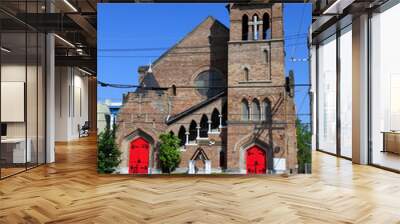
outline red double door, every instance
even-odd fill
[[[246,153],[246,162],[247,174],[265,174],[266,172],[266,163],[267,159],[265,151],[261,149],[261,148],[257,146],[252,146],[254,147],[249,148]]]
[[[137,138],[131,142],[130,147],[129,168],[129,174],[147,174],[148,172],[149,158],[149,144],[145,139],[141,138]]]

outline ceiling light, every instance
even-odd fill
[[[68,45],[73,48],[75,48],[75,45],[74,45],[70,42],[60,36],[56,34],[53,35],[58,38],[58,39],[62,41]]]
[[[8,53],[9,53],[11,52],[12,51],[4,47],[1,47],[1,51]]]
[[[64,3],[68,5],[74,12],[78,12],[78,11],[68,0],[64,0]]]

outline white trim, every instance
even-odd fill
[[[76,46],[67,40],[57,34],[54,34],[54,36],[58,38],[60,40],[69,46],[73,48],[77,47]]]
[[[8,53],[9,53],[12,51],[6,48],[2,47],[1,48],[0,47],[1,51]]]
[[[330,14],[342,14],[344,9],[353,3],[356,0],[337,0],[322,13],[323,15]]]
[[[74,12],[78,12],[78,10],[67,0],[63,0],[65,4],[69,6],[69,8],[71,8]]]
[[[207,137],[201,137],[197,138],[197,140],[209,140],[209,138]]]
[[[220,134],[220,131],[216,130],[218,131],[213,131],[207,133],[209,134]]]

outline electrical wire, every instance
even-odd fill
[[[155,48],[153,47],[133,48],[126,48],[122,49],[114,48],[102,49],[98,49],[98,52],[137,52],[152,51],[156,51],[175,50],[194,49],[210,48],[213,45],[199,45],[195,46],[179,47],[180,46],[170,48],[160,47]],[[296,42],[298,43],[290,44],[285,44],[284,47],[288,47],[298,45],[305,45],[308,43],[304,42]],[[240,50],[237,52],[248,51],[254,51],[254,49],[251,49],[247,50]],[[222,48],[225,46],[223,45],[221,46],[216,46],[213,48]],[[284,48],[279,46],[280,47],[270,47],[273,48]]]
[[[143,90],[167,90],[172,88],[181,89],[215,89],[236,88],[263,88],[267,87],[271,88],[275,87],[277,88],[282,87],[287,87],[287,85],[286,84],[282,85],[272,85],[268,84],[264,85],[254,85],[250,84],[245,86],[239,85],[241,86],[188,86],[190,85],[182,86],[162,86],[164,87],[158,86],[146,86],[146,87],[136,84],[131,85],[129,84],[116,84],[108,83],[100,81],[97,81],[100,86],[103,87],[124,88],[139,88]],[[308,84],[292,84],[294,85],[289,85],[294,87],[298,86],[309,87],[312,85]]]
[[[301,30],[303,26],[303,22],[305,14],[305,9],[307,5],[305,4],[304,4],[302,9],[302,13],[299,25],[299,28],[297,33],[300,34]],[[295,57],[296,49],[296,45],[297,44],[293,45],[292,56],[293,59]],[[296,39],[295,43],[299,42],[298,41],[298,39]]]
[[[99,48],[98,51],[99,52],[121,51],[144,51],[142,50],[149,51],[153,51],[166,50],[171,49],[171,47],[152,47],[150,48],[104,48]],[[303,34],[289,35],[284,37],[286,38],[282,39],[286,41],[289,40],[298,40],[298,38],[303,38],[301,37],[308,38],[308,34],[306,33],[301,33]],[[209,47],[211,45],[204,45],[202,46],[186,46],[188,47],[182,46],[178,46],[172,47],[172,48],[177,49],[181,49]],[[216,37],[218,38],[218,36],[212,36],[212,39]],[[223,38],[227,39],[229,37],[223,36]],[[125,38],[128,39],[135,39],[133,38]],[[146,36],[146,40],[148,39]],[[163,39],[165,39],[164,36]]]

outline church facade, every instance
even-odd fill
[[[142,66],[138,69],[140,88],[124,95],[123,104],[118,115],[116,138],[117,144],[122,153],[119,173],[157,174],[161,172],[158,158],[159,138],[160,133],[170,132],[179,137],[181,141],[181,162],[175,172],[193,174],[227,173],[246,174],[259,174],[289,172],[293,173],[297,172],[297,159],[295,117],[296,111],[294,101],[288,88],[284,70],[283,5],[279,3],[269,4],[246,4],[232,3],[227,6],[230,17],[230,29],[212,17],[208,17],[176,44],[167,51],[149,66]]]

